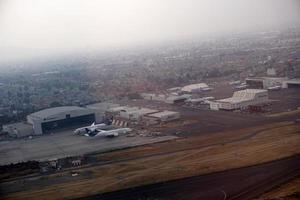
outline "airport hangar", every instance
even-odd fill
[[[63,106],[61,107],[56,107],[43,110],[33,113],[27,116],[27,122],[33,126],[34,134],[37,135],[51,133],[52,131],[68,127],[92,124],[95,120],[95,111],[92,109],[74,106]]]

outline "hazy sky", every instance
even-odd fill
[[[105,49],[134,45],[147,44],[153,42],[199,37],[215,33],[222,33],[257,30],[267,27],[279,28],[288,25],[300,23],[300,0],[294,0],[0,0],[0,61],[21,59],[44,55],[56,55],[84,50]]]

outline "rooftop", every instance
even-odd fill
[[[209,86],[205,83],[196,83],[198,84],[193,84],[182,87],[182,89],[180,90],[184,91],[191,92],[191,91],[203,88],[208,88]]]
[[[267,90],[261,89],[247,89],[243,90],[237,91],[233,94],[244,93],[256,93],[267,92]]]
[[[118,107],[120,105],[118,104],[117,104],[109,102],[102,102],[98,103],[92,104],[86,106],[87,108],[100,109],[105,109],[114,107]]]
[[[171,100],[169,101],[176,100],[187,99],[191,97],[191,95],[185,94],[183,95],[176,95],[168,96],[166,100]]]
[[[151,117],[155,117],[159,118],[163,116],[174,115],[174,114],[178,114],[178,112],[170,111],[163,111],[161,112],[160,112],[148,115],[149,116]]]
[[[144,115],[152,113],[158,112],[158,110],[156,110],[145,108],[141,108],[141,109],[129,111],[131,113],[137,113],[141,115]]]
[[[289,83],[300,84],[300,79],[289,79],[291,80],[287,80],[286,83]]]
[[[267,90],[259,89],[244,89],[246,90],[242,90],[234,92],[233,96],[232,97],[218,100],[216,101],[221,102],[237,103],[245,101],[248,101],[254,98],[255,96],[255,94],[268,92]]]
[[[36,118],[46,118],[46,117],[58,114],[65,112],[73,111],[78,110],[86,110],[86,108],[75,106],[63,106],[61,107],[57,107],[45,109],[31,114],[29,116]]]

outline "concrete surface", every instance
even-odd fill
[[[129,147],[137,146],[152,143],[175,139],[175,136],[147,137],[136,136],[134,137],[127,137],[124,135],[114,138],[107,138],[103,137],[93,138],[86,137],[84,136],[74,135],[72,130],[68,131],[65,131],[53,134],[54,135],[47,135],[36,137],[32,139],[21,139],[10,141],[4,141],[0,142],[0,165],[15,163],[32,160],[44,161],[49,159],[62,158],[68,156],[82,155],[87,153],[96,152],[102,152]]]

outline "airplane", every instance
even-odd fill
[[[238,80],[239,81],[235,81],[229,82],[229,85],[238,85],[242,82]]]
[[[101,130],[107,127],[108,127],[108,125],[104,123],[99,124],[95,124],[95,121],[92,125],[84,127],[78,128],[74,131],[75,134],[79,134],[94,132],[98,130]]]
[[[273,87],[269,87],[266,89],[271,90],[280,90],[281,88],[281,86],[271,86]]]
[[[106,130],[96,130],[92,132],[89,132],[85,134],[84,135],[88,137],[97,137],[101,136],[110,137],[116,137],[120,135],[118,134],[124,134],[133,130],[129,128],[118,128],[120,129]]]

